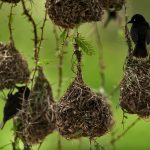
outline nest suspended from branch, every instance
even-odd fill
[[[77,65],[77,75],[73,82],[71,84],[63,97],[61,98],[56,111],[57,116],[56,123],[57,126],[61,135],[68,139],[75,138],[83,137],[87,137],[88,136],[92,138],[94,137],[98,137],[103,135],[110,130],[114,123],[112,116],[112,113],[110,109],[110,105],[107,102],[105,97],[101,95],[97,95],[96,93],[92,92],[90,88],[86,86],[82,78],[81,65],[81,52],[77,44],[74,44],[74,53],[76,56],[78,64]]]
[[[105,97],[101,95],[97,95],[96,93],[92,92],[90,88],[86,86],[82,79],[81,75],[78,74],[77,76],[71,84],[68,89],[64,96],[60,99],[60,104],[58,105],[57,112],[57,126],[61,135],[68,139],[75,138],[84,137],[88,136],[92,138],[93,137],[98,137],[103,135],[111,129],[114,123],[112,116],[112,112],[111,112],[109,104],[107,102]]]
[[[102,8],[106,9],[107,10],[111,8],[113,8],[117,11],[121,10],[124,4],[125,4],[125,0],[99,0],[102,6]]]
[[[77,25],[83,23],[96,21],[100,21],[102,17],[103,12],[99,0],[47,0],[47,2],[46,6],[48,10],[48,13],[50,18],[55,24],[64,28],[73,28]]]
[[[48,81],[45,77],[41,68],[39,68],[39,73],[36,79],[35,78],[35,83],[33,88],[31,91],[28,101],[23,103],[23,109],[21,110],[19,115],[15,123],[17,127],[17,133],[18,135],[25,143],[30,144],[35,144],[41,142],[46,136],[54,131],[55,127],[55,122],[56,122],[54,110],[55,108],[55,106],[52,94],[52,90],[50,85]]]
[[[141,117],[146,118],[150,117],[150,61],[141,61],[130,58],[127,63],[126,66],[123,81],[122,79],[120,90],[120,105],[124,111],[125,111],[132,114],[136,114],[140,116]]]
[[[12,3],[16,4],[20,2],[20,0],[0,0],[3,2]]]
[[[17,83],[24,84],[22,83],[27,83],[29,79],[30,73],[29,71],[27,62],[26,62],[18,51],[12,43],[6,44],[4,44],[0,43],[0,90],[4,89],[5,88],[13,88]]]

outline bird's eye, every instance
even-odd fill
[[[136,22],[136,19],[132,20],[135,22]]]

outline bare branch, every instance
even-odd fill
[[[37,59],[38,51],[37,46],[38,48],[38,41],[39,43],[38,39],[37,26],[35,22],[35,21],[32,16],[29,12],[29,11],[26,6],[25,3],[25,1],[23,0],[21,0],[22,3],[23,13],[28,19],[29,22],[31,22],[33,28],[34,38],[34,47],[35,49],[34,56],[36,63],[38,60]]]
[[[10,40],[13,44],[14,43],[13,36],[13,32],[11,31],[13,31],[12,27],[12,23],[13,11],[13,6],[14,8],[13,4],[11,4],[10,13],[9,15],[8,26],[10,36]]]
[[[99,70],[101,82],[101,87],[104,88],[105,84],[105,73],[104,72],[105,68],[103,56],[103,48],[100,35],[98,28],[97,23],[95,23],[95,32],[97,43],[98,48],[99,50],[98,49],[99,57]]]
[[[132,127],[136,125],[136,123],[140,121],[140,118],[138,118],[124,130],[125,131],[120,134],[115,138],[111,140],[111,144],[113,145],[114,144],[118,141],[121,139],[119,138],[122,138]]]

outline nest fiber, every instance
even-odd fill
[[[48,13],[50,18],[55,24],[64,28],[72,28],[81,23],[96,21],[100,21],[103,13],[101,7],[101,3],[100,5],[99,0],[47,0],[47,2],[46,6],[48,10]]]
[[[110,130],[114,122],[112,116],[112,112],[111,112],[109,104],[107,103],[105,98],[101,95],[97,95],[97,94],[91,91],[91,89],[86,86],[83,81],[81,77],[76,77],[74,81],[73,81],[65,94],[61,99],[57,109],[57,126],[61,135],[68,139],[75,138],[84,137],[88,136],[92,138],[93,137],[98,137],[103,135]]]
[[[28,82],[29,77],[30,73],[29,71],[27,62],[26,62],[18,51],[12,43],[8,44],[4,44],[0,43],[0,90],[4,89],[5,88],[12,88],[18,83],[24,83]]]
[[[50,85],[48,81],[45,77],[42,70],[40,68],[37,78],[35,79],[35,83],[30,95],[27,103],[25,102],[23,103],[23,107],[24,107],[20,113],[18,119],[19,125],[17,125],[18,127],[18,134],[23,140],[24,141],[29,144],[35,144],[41,142],[46,136],[54,131],[55,127],[55,120],[56,122],[54,110],[55,106],[52,94],[52,90]]]
[[[127,112],[132,114],[136,114],[140,116],[141,117],[146,118],[150,116],[150,61],[141,61],[137,60],[129,59],[127,64],[126,67],[123,80],[122,79],[120,90],[120,104],[123,110]]]

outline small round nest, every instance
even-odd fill
[[[4,89],[5,88],[13,88],[17,83],[24,84],[22,83],[27,83],[29,79],[30,73],[27,62],[26,62],[18,51],[15,47],[14,44],[10,43],[8,44],[4,44],[0,43],[0,90]]]
[[[55,111],[55,106],[52,94],[52,90],[50,85],[48,81],[45,77],[41,68],[39,68],[39,73],[35,80],[35,83],[33,88],[31,91],[28,101],[23,103],[23,107],[19,114],[19,115],[16,121],[15,122],[17,129],[17,133],[20,138],[25,142],[30,145],[31,144],[35,144],[39,143],[49,134],[53,132],[56,126]]]
[[[132,59],[128,59],[125,70],[124,77],[121,83],[120,90],[120,105],[125,112],[133,114],[136,114],[143,118],[147,118],[150,117],[150,61],[141,61]]]
[[[16,4],[20,2],[20,0],[0,0],[3,2],[12,3]]]
[[[102,17],[103,12],[101,6],[101,5],[99,2],[99,0],[62,0],[47,0],[47,2],[46,6],[48,10],[48,13],[50,18],[55,24],[64,28],[73,28],[77,25],[81,23],[91,22],[96,21],[100,21]]]
[[[125,0],[99,0],[102,6],[102,8],[106,9],[107,10],[110,8],[115,8],[116,12],[117,11],[121,10],[124,4],[125,4]]]
[[[110,105],[107,102],[105,97],[101,95],[97,95],[96,93],[92,92],[90,88],[85,85],[82,79],[82,78],[77,76],[71,84],[64,96],[61,98],[56,111],[57,116],[56,123],[57,126],[61,135],[68,139],[83,137],[87,137],[88,136],[92,138],[94,137],[98,137],[103,135],[111,129],[114,123],[112,116],[112,113],[110,109]]]

